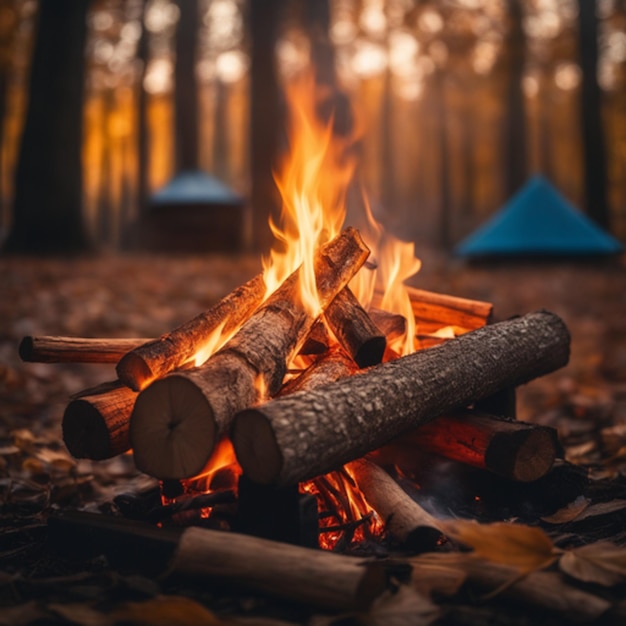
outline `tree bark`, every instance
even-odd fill
[[[177,171],[198,170],[198,95],[196,73],[196,47],[198,27],[198,0],[177,0],[180,15],[176,32],[175,91],[175,104],[176,156]]]
[[[152,340],[139,338],[79,338],[56,336],[27,336],[22,339],[19,348],[19,354],[22,360],[26,362],[55,363],[116,363],[128,352]]]
[[[487,326],[428,350],[423,350],[377,367],[361,375],[342,380],[323,388],[280,398],[240,413],[234,419],[231,436],[240,465],[251,479],[264,484],[288,485],[322,474],[385,444],[391,439],[438,416],[490,395],[502,387],[517,385],[565,365],[569,357],[569,334],[562,320],[552,313],[541,311],[515,319]]]
[[[582,74],[581,99],[581,114],[583,142],[585,188],[584,195],[585,200],[584,204],[587,214],[603,228],[610,231],[610,211],[607,198],[607,174],[606,151],[601,112],[601,92],[597,78],[598,52],[598,35],[597,2],[593,0],[578,0],[579,49]]]
[[[131,419],[131,440],[137,467],[148,474],[161,478],[183,478],[193,476],[201,471],[210,457],[217,437],[227,430],[235,413],[255,404],[261,399],[278,392],[286,370],[286,364],[296,353],[317,317],[302,304],[299,295],[300,271],[295,271],[241,327],[219,352],[211,357],[203,366],[189,372],[175,374],[156,381],[139,395]],[[370,254],[355,229],[349,228],[319,251],[315,259],[315,273],[320,304],[323,310],[348,282]]]
[[[129,419],[137,394],[124,386],[110,391],[83,396],[70,402],[65,411],[62,424],[63,440],[70,453],[77,458],[86,458],[94,460],[104,460],[125,452],[130,449],[129,430]]]
[[[211,340],[216,332],[229,333],[238,327],[262,302],[265,294],[264,277],[260,274],[255,277],[226,296],[212,307],[174,330],[133,350],[122,357],[116,368],[120,380],[127,386],[136,391],[143,389],[153,380],[162,376],[186,363]]]
[[[10,252],[39,253],[74,253],[88,248],[88,241],[84,228],[82,212],[82,168],[81,157],[86,28],[86,15],[90,0],[41,0],[39,4],[39,17],[29,87],[29,101],[17,165],[12,227],[4,248]]]

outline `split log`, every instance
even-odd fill
[[[493,304],[486,302],[474,300],[407,287],[407,291],[410,299],[412,308],[418,327],[418,331],[422,334],[428,335],[446,326],[458,326],[468,331],[477,329],[490,322],[493,311]]]
[[[442,416],[410,432],[404,434],[388,446],[392,448],[391,455],[397,446],[421,448],[460,462],[488,470],[503,477],[521,482],[529,482],[537,480],[547,474],[553,465],[560,447],[555,429],[549,427],[498,418],[482,413],[468,411],[446,416]]]
[[[116,363],[128,352],[151,340],[142,338],[78,338],[58,336],[25,336],[19,346],[19,354],[22,360],[28,362],[53,363]]]
[[[385,470],[366,458],[361,458],[347,464],[346,469],[354,478],[368,503],[378,514],[384,522],[386,531],[398,541],[413,549],[422,551],[434,548],[442,537],[442,532],[436,519],[411,498]]]
[[[133,350],[121,358],[116,368],[119,379],[127,386],[135,391],[139,391],[147,386],[151,381],[164,375],[190,361],[203,347],[215,332],[228,333],[237,328],[263,301],[266,289],[263,277],[260,273],[248,282],[234,290],[209,309],[172,331]]]
[[[204,365],[188,372],[173,374],[154,382],[139,395],[131,416],[130,437],[138,469],[159,478],[185,478],[199,473],[208,461],[217,438],[227,430],[235,413],[257,403],[265,394],[272,395],[277,393],[284,377],[287,363],[297,351],[317,317],[316,313],[307,310],[299,297],[300,271],[295,271],[241,327],[231,340]],[[323,309],[348,282],[370,253],[354,228],[349,228],[317,252],[314,267],[320,305]]]
[[[339,343],[354,360],[360,368],[363,368],[378,364],[382,361],[386,346],[386,339],[384,335],[375,324],[349,288],[345,287],[332,301],[326,309],[324,316]]]
[[[137,393],[124,386],[120,386],[116,389],[84,396],[71,401],[65,411],[62,424],[63,440],[70,453],[77,458],[86,458],[94,460],[104,460],[125,452],[130,449],[129,430],[129,421]]]
[[[384,444],[401,433],[490,395],[502,387],[518,385],[565,365],[569,357],[569,332],[559,317],[547,311],[539,311],[522,317],[484,327],[431,349],[423,350],[376,367],[361,375],[344,379],[320,389],[296,393],[241,412],[234,420],[231,436],[240,465],[251,479],[261,483],[285,485],[311,478],[351,461]]]
[[[307,356],[312,355],[321,355],[327,351],[331,342],[324,320],[319,317],[313,325],[300,350],[300,354]]]
[[[365,610],[387,587],[387,582],[396,572],[405,573],[408,568],[404,563],[398,565],[301,547],[250,536],[192,527],[180,533],[122,519],[74,511],[52,514],[48,520],[50,543],[64,555],[105,554],[115,564],[149,569],[151,575],[167,570],[169,574],[212,579],[292,601],[333,610]]]

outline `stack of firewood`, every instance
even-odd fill
[[[484,399],[565,365],[569,355],[569,334],[562,320],[543,310],[493,325],[491,304],[409,289],[421,349],[402,358],[389,349],[388,340],[404,333],[405,318],[376,309],[364,310],[347,285],[370,254],[357,231],[349,228],[317,252],[314,264],[321,315],[312,314],[299,298],[301,276],[299,269],[268,297],[262,275],[257,276],[193,319],[158,339],[74,339],[62,337],[27,337],[19,348],[23,359],[32,361],[117,362],[118,381],[79,394],[69,403],[63,419],[63,438],[70,452],[78,458],[105,459],[132,449],[137,468],[160,479],[184,479],[199,474],[210,459],[217,441],[229,435],[244,473],[256,483],[280,486],[292,485],[350,464],[346,467],[384,520],[393,514],[395,488],[381,468],[363,457],[382,446],[388,451],[424,448],[525,482],[543,476],[552,465],[558,447],[552,430],[466,409]],[[204,363],[195,367],[194,358],[216,334],[229,339]],[[287,376],[287,367],[298,354],[312,364],[298,376]],[[453,327],[456,337],[447,341],[436,332],[443,327]]]

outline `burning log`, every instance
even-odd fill
[[[337,610],[363,610],[387,588],[387,581],[395,570],[406,573],[407,567],[296,546],[260,538],[193,527],[179,533],[101,515],[78,512],[51,515],[48,521],[50,541],[65,554],[79,552],[104,553],[116,563],[148,566],[152,575],[157,571],[167,571],[171,574],[213,579],[280,597],[296,602]]]
[[[19,354],[22,360],[28,362],[53,363],[116,363],[129,351],[151,340],[139,338],[77,338],[58,336],[25,336],[19,346]]]
[[[139,395],[131,416],[130,435],[137,468],[159,478],[182,478],[195,475],[202,470],[210,456],[218,436],[227,429],[234,413],[257,403],[261,396],[260,386],[271,395],[278,391],[286,370],[286,363],[293,355],[315,321],[315,316],[304,307],[299,296],[300,272],[296,270],[242,326],[232,339],[203,366],[187,372],[170,375],[153,383]],[[369,252],[356,229],[349,228],[316,253],[314,268],[320,304],[323,309],[349,281],[368,256]]]
[[[371,461],[365,458],[361,458],[346,465],[346,469],[352,474],[367,501],[384,521],[387,532],[397,540],[414,549],[423,550],[433,548],[442,537],[442,532],[435,518],[409,497],[393,478],[383,469]]]
[[[332,349],[307,369],[298,377],[290,381],[284,385],[280,392],[280,396],[291,394],[300,391],[312,389],[331,383],[356,373],[358,369],[354,361],[349,357],[345,353],[342,349]]]
[[[375,308],[370,308],[368,312],[371,319],[376,326],[385,336],[388,342],[405,335],[407,326],[407,320],[403,315],[390,313],[384,310]]]
[[[545,475],[553,466],[559,447],[556,430],[548,427],[498,418],[485,414],[469,412],[440,417],[399,438],[400,445],[410,445],[419,447],[457,461],[488,470],[501,476],[521,482],[535,481]]]
[[[129,430],[129,420],[137,394],[123,385],[115,389],[92,393],[72,400],[66,408],[63,418],[62,427],[64,443],[72,455],[77,458],[86,458],[94,460],[104,460],[125,452],[130,449]]]
[[[431,349],[425,350],[376,367],[361,375],[344,379],[323,388],[282,397],[255,408],[242,411],[234,420],[231,436],[240,465],[251,479],[261,483],[283,485],[299,482],[335,468],[387,443],[393,437],[453,410],[490,395],[502,387],[517,385],[566,365],[569,357],[569,332],[559,317],[547,311],[542,311],[484,327]]]
[[[120,360],[116,368],[119,379],[126,385],[135,391],[139,391],[144,388],[153,380],[166,374],[191,360],[215,332],[229,333],[240,325],[263,301],[266,289],[262,274],[255,277],[226,296],[212,307],[176,329],[129,352]]]
[[[490,322],[493,311],[493,304],[485,302],[474,300],[407,287],[407,291],[411,302],[413,312],[420,332],[426,334],[430,334],[446,326],[457,326],[468,331],[477,329]]]
[[[356,298],[350,289],[347,287],[340,291],[330,304],[325,312],[325,318],[338,341],[350,355],[361,369],[378,364],[382,361],[386,346],[386,339]]]

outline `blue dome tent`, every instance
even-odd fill
[[[463,257],[522,256],[597,256],[618,254],[625,249],[620,242],[604,231],[567,201],[545,177],[535,176],[485,223],[455,247],[455,254]]]

